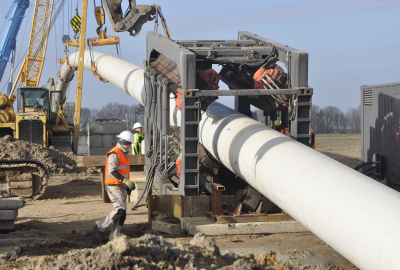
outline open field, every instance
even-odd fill
[[[346,165],[353,168],[361,163],[361,134],[317,134],[316,141],[316,150]]]
[[[23,250],[21,256],[15,261],[0,260],[1,269],[20,269],[26,266],[31,266],[43,256],[56,259],[58,255],[77,249],[99,247],[103,244],[92,235],[91,231],[96,222],[105,217],[112,208],[110,204],[102,203],[101,195],[100,174],[84,175],[58,175],[51,176],[47,190],[41,199],[34,201],[28,199],[25,207],[19,210],[15,231],[0,234],[0,256],[18,246]],[[276,253],[277,260],[284,263],[287,269],[345,269],[358,269],[312,233],[287,233],[286,234],[256,235],[220,236],[213,237],[222,254],[234,252],[243,255],[253,253],[256,259],[261,253],[272,251]],[[351,167],[358,165],[360,161],[360,135],[346,135],[334,134],[332,135],[318,135],[316,144],[317,150]],[[169,235],[151,230],[151,225],[147,223],[147,208],[142,207],[133,211],[128,209],[126,222],[122,230],[123,234],[134,238],[149,233],[162,236],[175,243],[189,243],[194,237],[185,235]]]

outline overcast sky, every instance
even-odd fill
[[[318,0],[240,1],[236,0],[224,1],[209,0],[195,1],[162,0],[155,2],[161,6],[173,39],[181,40],[226,39],[237,39],[237,31],[248,31],[309,53],[309,86],[314,88],[313,103],[322,106],[334,105],[343,110],[358,106],[360,102],[360,86],[387,83],[400,81],[400,0],[346,0],[326,1]],[[40,84],[45,85],[50,76],[56,79],[58,70],[57,59],[64,57],[61,37],[65,34],[73,35],[69,22],[68,7],[74,10],[77,4],[77,0],[67,0],[65,7],[50,35],[45,66]],[[132,98],[111,84],[105,84],[94,78],[90,71],[85,70],[84,75],[82,107],[98,108],[110,101],[128,104],[138,104]],[[146,31],[153,31],[154,22],[147,23],[138,37],[130,37],[128,33],[114,33],[106,15],[108,35],[120,35],[123,59],[140,66],[146,57]],[[17,62],[27,48],[34,1],[32,0],[31,5],[23,22],[17,40]],[[95,37],[97,25],[95,21],[93,1],[89,1],[87,37]],[[2,8],[0,12],[0,26],[6,23],[1,34],[2,38],[7,24],[4,18],[13,0],[2,0]],[[117,56],[116,48],[112,46],[94,48],[98,51]],[[67,100],[72,103],[75,98],[75,79],[71,84]],[[1,90],[9,77],[9,67],[0,84]],[[232,98],[222,98],[221,102],[232,106]],[[142,0],[138,0],[137,4],[153,4]],[[76,48],[70,48],[70,55]]]

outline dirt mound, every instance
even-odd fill
[[[116,238],[105,245],[92,249],[75,250],[68,252],[68,254],[59,255],[57,259],[45,256],[39,259],[39,261],[29,267],[23,269],[130,269],[223,269],[227,270],[234,269],[284,269],[282,264],[275,263],[275,258],[274,254],[263,254],[261,259],[255,261],[254,256],[240,257],[234,254],[221,255],[213,239],[199,234],[194,237],[190,244],[185,244],[171,240],[165,240],[162,236],[146,235],[139,238],[129,238],[126,236],[121,236]]]
[[[91,173],[95,170],[92,168],[80,168],[76,167],[76,163],[75,158],[76,158],[72,152],[61,152],[57,150],[52,147],[46,148],[38,144],[32,143],[26,141],[14,139],[12,136],[8,135],[0,139],[0,149],[3,149],[0,153],[0,159],[30,159],[37,160],[41,162],[48,168],[49,172],[54,174],[63,173]]]

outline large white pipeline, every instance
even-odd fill
[[[361,269],[400,269],[400,193],[369,178],[328,157],[285,136],[217,102],[213,102],[203,114],[200,126],[200,141],[210,153],[231,170],[309,229],[320,238]],[[143,69],[135,65],[111,56],[95,53],[94,57],[99,74],[142,104],[144,104]],[[179,112],[175,109],[171,114],[175,115],[172,123],[179,124]],[[90,68],[89,52],[85,53],[85,68]],[[68,66],[64,65],[61,76],[70,74]],[[71,54],[70,63],[76,67],[75,56]]]

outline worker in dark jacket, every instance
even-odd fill
[[[143,128],[141,123],[138,122],[134,124],[133,128],[134,140],[132,146],[132,153],[133,155],[142,154],[142,142],[144,138],[144,135],[142,130]]]
[[[107,215],[107,217],[102,220],[92,228],[96,235],[98,237],[104,242],[106,242],[103,232],[112,224],[113,224],[109,237],[109,241],[119,234],[126,218],[127,201],[126,203],[127,193],[135,189],[135,184],[129,180],[130,168],[130,163],[128,155],[133,139],[133,134],[129,131],[123,131],[120,135],[116,136],[119,138],[117,145],[108,152],[106,158],[104,178],[105,189],[110,200],[113,204],[114,210]]]

